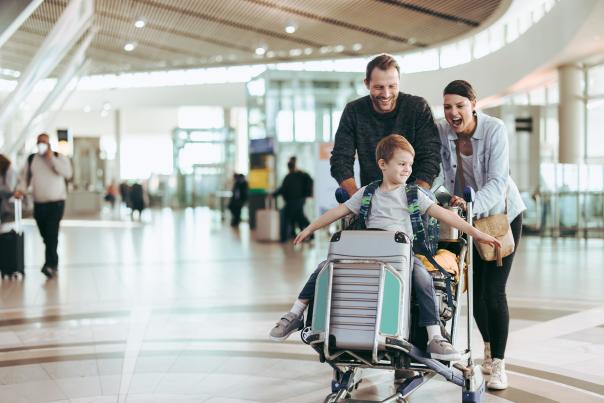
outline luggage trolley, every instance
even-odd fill
[[[447,336],[454,344],[458,328],[464,279],[463,268],[467,261],[467,347],[458,364],[432,359],[419,345],[425,346],[425,334],[423,340],[414,323],[412,311],[411,278],[413,263],[411,241],[407,235],[400,232],[367,231],[339,231],[332,236],[327,260],[317,278],[312,313],[312,321],[301,333],[302,340],[316,350],[322,362],[327,362],[333,369],[332,392],[325,399],[326,403],[343,401],[351,396],[362,380],[362,369],[367,368],[392,370],[403,369],[414,371],[415,375],[406,379],[397,386],[395,393],[380,402],[402,402],[422,385],[437,374],[462,388],[462,402],[481,402],[486,386],[480,367],[474,364],[471,348],[472,306],[472,239],[459,238],[448,245],[458,255],[460,279],[454,287],[452,312],[442,320]],[[467,203],[467,221],[472,225],[472,204],[475,192],[467,187],[464,197]],[[442,312],[443,292],[436,287]]]

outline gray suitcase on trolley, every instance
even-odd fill
[[[335,235],[330,243],[328,261],[333,264],[333,272],[331,282],[331,296],[329,314],[329,334],[335,337],[338,348],[355,349],[372,349],[376,338],[383,329],[382,313],[394,307],[384,306],[384,278],[388,276],[397,278],[396,283],[400,285],[398,302],[386,301],[399,304],[395,326],[397,335],[405,339],[409,338],[411,289],[412,255],[411,243],[408,236],[400,232],[370,231],[343,231]]]

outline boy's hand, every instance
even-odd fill
[[[501,243],[497,239],[492,236],[477,230],[475,235],[473,235],[474,239],[478,242],[488,244],[492,246],[497,248],[501,248]]]
[[[309,228],[311,227],[306,227],[305,229],[298,234],[294,240],[294,245],[298,245],[299,244],[305,239],[311,235],[313,231],[312,232]]]

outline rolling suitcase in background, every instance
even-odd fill
[[[14,223],[4,223],[0,224],[0,271],[2,279],[6,277],[13,278],[17,278],[19,275],[24,276],[24,237],[22,227],[22,205],[20,199],[15,199],[15,219]]]
[[[274,205],[274,199],[269,195],[265,201],[265,209],[257,210],[256,213],[256,240],[261,241],[280,241],[280,216]]]

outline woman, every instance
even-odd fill
[[[16,187],[17,177],[15,170],[11,166],[11,162],[8,158],[1,154],[0,155],[0,223],[14,221],[14,212],[13,207],[9,200],[13,195]]]
[[[522,226],[522,212],[526,209],[515,183],[509,175],[509,157],[507,133],[503,122],[476,110],[476,94],[469,82],[457,80],[448,84],[443,92],[445,119],[437,123],[442,144],[441,151],[446,188],[452,195],[451,204],[465,209],[465,202],[463,198],[463,184],[473,187],[476,191],[473,211],[477,218],[481,218],[505,212],[506,208],[515,243],[517,249],[519,244]],[[509,315],[505,289],[515,253],[503,258],[503,267],[497,267],[494,261],[489,262],[482,260],[475,249],[474,254],[474,315],[485,344],[485,359],[482,366],[485,373],[492,373],[487,386],[492,389],[506,389],[508,384],[505,370],[504,355],[508,337]]]

